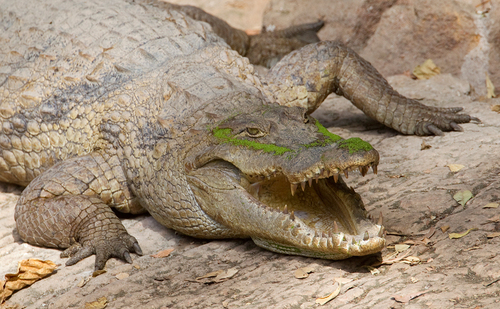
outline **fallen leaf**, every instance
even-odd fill
[[[215,283],[219,283],[227,280],[233,277],[238,271],[235,267],[227,270],[220,270],[208,273],[202,276],[196,278],[196,281],[202,283],[208,284]]]
[[[495,92],[495,88],[489,77],[489,75],[485,72],[486,81],[487,93],[487,98],[492,98],[496,97]]]
[[[127,273],[120,273],[115,276],[118,280],[121,280],[129,277],[129,274]]]
[[[91,280],[92,276],[88,276],[90,277],[86,277],[81,280],[77,285],[77,286],[81,288],[82,287],[84,286]]]
[[[16,274],[5,274],[5,281],[0,281],[0,304],[2,303],[11,295],[16,291],[28,286],[41,279],[53,273],[57,267],[56,264],[48,260],[45,261],[37,259],[29,259],[25,260],[21,260],[18,264],[18,269]]]
[[[493,238],[498,237],[500,236],[500,232],[495,232],[493,233],[489,234],[488,233],[487,238]]]
[[[367,268],[371,273],[372,275],[376,275],[380,274],[380,271],[374,267],[369,265],[364,265],[363,267]]]
[[[472,192],[468,190],[464,190],[456,193],[453,197],[457,202],[463,206],[473,197]]]
[[[440,228],[444,234],[448,229],[449,231],[450,226],[446,225],[447,226],[441,226]]]
[[[491,110],[495,112],[500,113],[500,105],[493,105],[492,107],[491,105]]]
[[[339,283],[337,289],[336,289],[330,294],[328,296],[317,298],[316,301],[317,304],[324,305],[333,299],[337,297],[340,293],[342,285],[343,284]]]
[[[432,60],[431,59],[427,59],[424,63],[415,67],[413,71],[413,75],[419,79],[428,79],[432,77],[433,76],[440,74],[440,68],[436,66]]]
[[[452,239],[458,239],[463,237],[467,235],[470,231],[475,230],[477,229],[475,228],[471,228],[466,231],[462,233],[449,233],[449,238]]]
[[[170,249],[166,249],[159,252],[156,254],[150,256],[156,258],[161,258],[169,256],[175,249],[173,248],[168,248]]]
[[[394,247],[396,252],[401,253],[399,252],[403,252],[409,249],[410,247],[410,245],[406,244],[396,244]]]
[[[418,279],[414,277],[410,277],[410,281],[413,283],[415,283],[419,282],[419,279]]]
[[[107,272],[107,271],[103,269],[104,270],[97,270],[92,273],[92,277],[96,277],[101,275]]]
[[[392,297],[395,301],[402,303],[407,303],[411,300],[425,293],[426,292],[418,292],[416,293],[404,295],[396,295]]]
[[[466,166],[459,164],[451,164],[447,165],[449,168],[451,172],[457,172],[464,168]]]
[[[102,309],[106,307],[108,302],[106,296],[105,298],[104,296],[99,298],[96,301],[92,302],[87,302],[85,305],[85,309]]]
[[[425,143],[425,141],[422,141],[421,146],[421,150],[426,150],[432,148],[432,146]]]
[[[485,208],[498,208],[500,204],[498,203],[489,203],[484,206],[482,207]]]
[[[308,277],[310,272],[311,273],[314,272],[314,268],[309,266],[307,267],[298,268],[294,273],[295,278],[299,279],[303,279]]]
[[[421,263],[421,262],[420,258],[413,256],[409,256],[404,258],[400,261],[403,263],[411,265],[411,266],[416,265]]]

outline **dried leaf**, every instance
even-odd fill
[[[413,71],[413,75],[419,79],[428,79],[432,77],[433,76],[440,74],[440,68],[436,66],[432,60],[431,59],[427,59],[424,63],[415,67]]]
[[[476,228],[471,228],[466,231],[462,233],[449,233],[449,238],[452,239],[458,239],[463,237],[467,235],[470,231],[478,229]]]
[[[410,281],[413,283],[415,283],[419,282],[419,279],[418,279],[414,277],[410,277]]]
[[[492,107],[491,105],[491,110],[495,112],[500,113],[500,105],[493,105]]]
[[[488,233],[487,238],[493,238],[498,237],[500,236],[500,232],[495,232],[493,233],[489,234]]]
[[[420,258],[413,256],[408,256],[401,260],[402,263],[408,264],[412,266],[415,265],[420,264],[421,262]]]
[[[432,148],[432,146],[425,143],[425,141],[422,141],[421,145],[421,149],[422,151],[425,150]]]
[[[459,164],[451,164],[447,165],[449,168],[451,172],[457,172],[464,168],[466,166]]]
[[[498,208],[500,204],[498,203],[489,203],[484,206],[482,207],[485,208]]]
[[[468,190],[464,190],[456,193],[453,197],[457,202],[463,206],[473,197],[472,192]]]
[[[425,293],[426,292],[418,292],[416,293],[404,295],[396,295],[392,297],[395,301],[402,303],[407,303],[411,300]]]
[[[310,272],[311,273],[314,272],[314,268],[309,266],[307,267],[298,268],[294,273],[295,278],[299,279],[303,279],[308,277]]]
[[[96,277],[101,275],[107,272],[107,271],[103,269],[104,270],[97,270],[92,273],[92,277]]]
[[[399,253],[402,252],[403,252],[409,249],[410,247],[410,245],[406,244],[397,244],[393,247],[395,247],[395,251]]]
[[[48,260],[44,261],[37,259],[30,259],[26,260],[21,260],[18,264],[18,269],[16,274],[5,274],[5,281],[0,281],[0,303],[1,303],[16,291],[30,285],[54,272],[57,267],[53,262]]]
[[[156,258],[161,258],[169,256],[175,249],[173,248],[168,248],[170,249],[166,249],[159,252],[156,254],[150,256]]]
[[[77,285],[77,286],[81,288],[82,287],[84,286],[91,280],[92,276],[88,276],[90,277],[86,277],[81,280]]]
[[[449,231],[450,226],[446,225],[447,226],[441,226],[440,228],[444,234],[448,229]]]
[[[121,280],[129,277],[129,274],[127,273],[120,273],[115,276],[118,280]]]
[[[342,285],[343,284],[339,283],[337,289],[335,290],[330,294],[328,296],[317,298],[316,301],[317,304],[324,305],[333,299],[337,297],[340,293]]]
[[[220,270],[208,273],[203,276],[198,277],[197,276],[196,281],[203,283],[209,284],[214,283],[219,283],[227,280],[233,277],[238,271],[235,267],[230,269],[226,270]]]
[[[489,75],[485,72],[487,92],[487,98],[492,98],[496,97],[495,92],[495,88],[489,77]]]
[[[371,273],[372,275],[376,275],[380,274],[380,271],[376,268],[372,266],[368,265],[364,265],[363,267],[367,268]]]
[[[216,284],[217,283],[222,282],[227,280],[233,277],[239,271],[235,268],[231,268],[217,275],[214,280]]]
[[[108,302],[106,296],[105,298],[104,296],[99,298],[96,301],[92,302],[87,302],[85,305],[85,309],[102,309],[106,307]]]

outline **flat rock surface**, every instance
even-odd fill
[[[469,84],[444,73],[429,80],[416,81],[404,76],[396,76],[389,79],[399,92],[435,106],[461,106],[468,113],[481,119],[483,124],[463,124],[464,132],[452,132],[440,137],[403,136],[368,118],[343,98],[331,96],[314,115],[331,131],[346,138],[356,136],[368,141],[380,152],[381,160],[377,175],[370,173],[364,177],[353,171],[346,181],[361,195],[369,212],[375,217],[382,213],[388,234],[388,248],[381,253],[385,257],[394,252],[394,245],[410,241],[412,247],[405,253],[422,261],[414,265],[398,262],[377,267],[374,275],[365,267],[377,262],[378,256],[332,261],[276,254],[259,248],[249,240],[229,240],[207,241],[185,237],[161,226],[148,216],[124,218],[123,222],[130,233],[137,238],[145,254],[140,257],[133,254],[133,265],[114,259],[107,262],[106,273],[91,279],[82,287],[78,284],[93,273],[94,256],[70,267],[63,266],[66,260],[59,258],[60,251],[35,247],[22,243],[15,229],[14,208],[21,189],[4,184],[0,196],[0,276],[15,272],[19,260],[30,258],[51,260],[60,265],[56,273],[14,294],[5,304],[31,308],[84,308],[85,304],[106,296],[107,308],[315,308],[315,298],[326,296],[336,289],[335,278],[345,278],[339,296],[323,307],[331,308],[496,308],[500,306],[500,265],[500,237],[490,238],[486,236],[500,230],[500,208],[482,208],[489,203],[500,203],[500,115],[490,109],[500,100],[474,101],[468,96]],[[233,268],[239,272],[221,283],[199,283],[196,278],[211,272]],[[469,189],[475,196],[463,206],[454,201],[454,193]],[[296,279],[294,273],[298,268],[311,266],[314,270],[307,279]],[[167,248],[175,248],[169,257],[157,258],[149,256]],[[396,302],[393,297],[419,295],[405,304]],[[448,233],[461,233],[472,228],[470,234],[458,239],[450,239]],[[450,171],[449,164],[460,164],[464,167],[455,173]]]

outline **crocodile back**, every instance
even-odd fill
[[[0,180],[25,185],[44,170],[60,160],[89,153],[107,142],[128,144],[141,139],[139,135],[149,135],[158,128],[158,114],[176,123],[185,115],[192,115],[198,108],[195,99],[188,107],[185,101],[171,98],[179,88],[194,96],[203,98],[200,104],[234,89],[235,82],[228,82],[228,78],[243,80],[242,73],[250,76],[249,65],[228,49],[227,45],[213,33],[207,24],[195,21],[175,11],[169,12],[144,4],[129,3],[121,0],[97,1],[48,0],[44,1],[20,0],[16,1],[0,0]],[[121,135],[122,130],[132,134]],[[256,80],[249,78],[252,84]]]

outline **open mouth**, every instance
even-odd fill
[[[278,169],[271,171],[267,170],[261,174],[246,175],[234,165],[222,160],[213,161],[197,170],[217,170],[218,182],[225,178],[224,183],[232,183],[231,189],[227,188],[223,189],[205,186],[203,191],[212,195],[223,196],[219,201],[230,204],[230,207],[218,205],[204,206],[202,201],[202,209],[212,217],[233,229],[239,229],[241,233],[252,238],[256,244],[271,251],[330,259],[338,259],[375,253],[381,251],[385,244],[384,230],[381,219],[376,223],[369,219],[359,194],[345,184],[340,174],[348,175],[348,171],[356,169],[364,176],[371,166],[375,173],[378,160],[378,153],[375,159],[364,165],[356,164],[339,168],[326,168],[322,166],[316,166],[305,172],[292,176],[286,175]],[[214,214],[213,207],[219,208]]]

